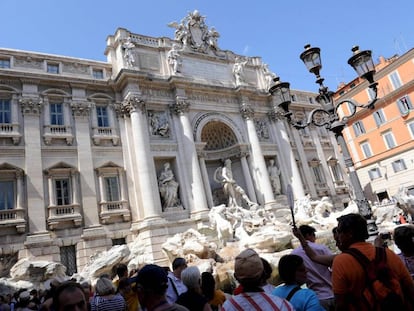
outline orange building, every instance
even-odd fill
[[[380,202],[392,198],[401,186],[406,188],[413,195],[414,193],[414,64],[414,48],[400,56],[396,55],[387,59],[381,56],[376,67],[375,79],[378,83],[378,95],[379,99],[376,103],[374,109],[357,109],[355,115],[349,118],[347,126],[344,130],[344,136],[355,165],[362,187],[367,198],[373,202]],[[336,102],[349,98],[361,103],[368,103],[373,94],[365,80],[358,78],[349,83],[341,85],[336,92],[335,97]],[[349,114],[351,106],[345,103],[341,108],[341,112],[345,115]]]

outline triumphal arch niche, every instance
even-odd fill
[[[234,122],[224,114],[214,113],[203,115],[199,120],[198,128],[196,128],[196,139],[203,147],[202,155],[204,159],[207,171],[208,179],[208,184],[210,187],[212,197],[210,198],[211,202],[210,206],[216,206],[222,204],[228,204],[228,194],[225,193],[221,175],[221,171],[227,160],[231,160],[231,170],[232,176],[235,181],[246,193],[247,197],[256,203],[256,197],[251,176],[247,162],[248,150],[248,145],[245,141],[242,132]],[[239,204],[243,205],[247,204],[246,200],[242,200]]]

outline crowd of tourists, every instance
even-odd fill
[[[400,250],[398,254],[388,248],[382,236],[376,239],[376,243],[367,242],[368,233],[366,220],[358,214],[348,214],[338,218],[338,226],[332,231],[339,253],[333,253],[324,245],[316,243],[316,230],[306,224],[292,230],[299,239],[300,245],[290,253],[281,257],[278,264],[278,273],[282,283],[276,286],[268,282],[273,273],[272,266],[253,249],[245,249],[234,260],[234,276],[239,285],[231,292],[226,293],[217,288],[214,275],[210,272],[200,273],[198,266],[187,266],[186,260],[180,257],[173,260],[171,268],[150,264],[145,265],[138,271],[128,271],[126,264],[117,265],[115,278],[105,274],[98,278],[95,284],[73,280],[62,282],[53,279],[48,290],[20,290],[12,295],[0,295],[0,311],[159,311],[206,311],[277,310],[281,311],[368,310],[414,310],[414,226],[408,224],[394,228],[393,241]]]

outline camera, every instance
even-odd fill
[[[391,233],[389,232],[385,233],[380,233],[380,238],[384,240],[388,240],[391,239]]]

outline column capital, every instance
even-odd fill
[[[42,108],[43,101],[38,97],[22,97],[19,101],[21,108],[23,114],[40,115]]]
[[[130,115],[131,113],[140,111],[141,113],[145,113],[146,107],[144,99],[140,95],[134,94],[126,97],[122,104],[120,113],[128,114]]]
[[[277,110],[273,110],[267,113],[267,114],[270,120],[273,121],[284,121],[286,119],[281,111]]]
[[[89,116],[92,106],[90,102],[86,101],[73,101],[70,103],[70,107],[72,111],[73,116],[78,117],[85,117]]]
[[[180,96],[176,96],[176,102],[170,105],[170,110],[174,113],[178,115],[188,112],[190,104],[187,100],[187,97]]]

